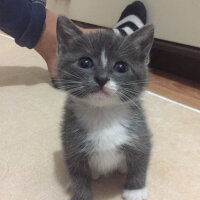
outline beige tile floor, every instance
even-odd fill
[[[63,104],[65,99],[65,94],[52,88],[49,84],[48,75],[44,61],[33,51],[17,47],[13,41],[6,38],[0,37],[0,200],[62,200],[69,199],[70,194],[66,194],[64,189],[69,181],[63,160],[60,141],[59,124],[61,117]],[[144,94],[144,103],[152,132],[154,146],[148,176],[149,200],[200,200],[200,113],[161,99],[150,94]],[[95,200],[120,200],[124,180],[124,176],[115,175],[94,182],[94,192]]]

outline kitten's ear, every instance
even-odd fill
[[[83,34],[76,26],[71,20],[64,16],[62,16],[60,15],[57,20],[57,25],[56,30],[57,34],[58,48],[58,55],[65,53],[69,44],[69,43],[76,35],[80,35]]]
[[[129,42],[132,42],[137,51],[139,52],[141,61],[145,61],[146,64],[148,64],[149,60],[149,54],[153,44],[154,38],[154,26],[152,25],[145,25],[145,26],[134,33],[132,35],[128,36]]]

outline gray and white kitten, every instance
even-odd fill
[[[60,83],[60,87],[69,94],[64,111],[65,113],[62,128],[62,139],[66,161],[74,192],[72,200],[92,200],[91,181],[92,177],[96,179],[100,176],[109,174],[116,170],[127,173],[123,196],[127,200],[141,200],[146,198],[147,194],[145,182],[151,147],[150,136],[142,106],[139,98],[144,88],[147,78],[148,72],[147,67],[149,54],[153,41],[153,26],[149,25],[145,26],[140,30],[129,36],[124,36],[116,35],[112,30],[102,31],[96,33],[84,34],[66,17],[60,16],[57,23],[58,55],[58,62],[57,67]]]

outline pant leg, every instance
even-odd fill
[[[6,33],[14,38],[17,44],[23,47],[33,48],[37,43],[40,38],[45,20],[46,16],[45,6],[46,4],[46,0],[0,0],[0,29]]]

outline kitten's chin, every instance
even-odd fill
[[[102,98],[102,100],[108,98],[110,98],[114,95],[110,92],[105,90],[98,90],[94,92],[93,92],[89,95],[91,95],[91,97],[101,100]]]
[[[120,99],[118,97],[105,92],[99,91],[100,92],[95,92],[90,94],[86,97],[82,99],[86,104],[97,107],[101,107],[117,105],[120,103]]]
[[[100,90],[96,90],[90,93],[83,97],[73,96],[75,95],[70,95],[74,100],[81,103],[81,102],[87,105],[93,106],[96,107],[102,107],[118,105],[120,104],[120,106],[122,102],[115,92],[115,91],[107,89],[102,89]]]

